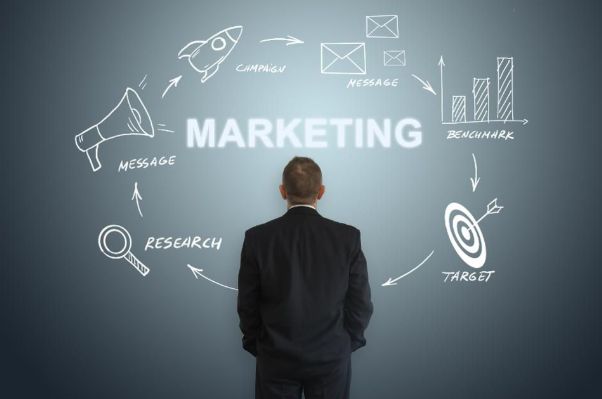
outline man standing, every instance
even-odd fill
[[[311,158],[295,157],[284,168],[280,190],[282,198],[287,200],[287,212],[280,217],[246,230],[242,248],[238,284],[237,310],[240,320],[243,348],[256,357],[255,399],[300,398],[304,394],[306,399],[349,399],[351,373],[351,353],[366,344],[364,333],[373,312],[366,260],[361,248],[360,231],[355,227],[323,217],[317,210],[317,201],[323,196],[325,189],[320,168]]]

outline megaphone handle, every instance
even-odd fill
[[[99,146],[97,145],[85,151],[88,158],[92,168],[94,172],[100,169],[102,166],[98,157],[98,152]]]

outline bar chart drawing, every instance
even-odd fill
[[[488,77],[473,77],[472,88],[472,119],[467,118],[467,95],[452,95],[450,120],[444,119],[443,80],[443,67],[446,66],[441,56],[439,63],[440,71],[441,115],[441,122],[445,125],[468,124],[500,122],[503,123],[521,123],[524,125],[528,123],[528,119],[516,119],[514,113],[514,61],[513,57],[497,57],[496,79],[497,87],[495,88],[497,96],[496,97],[497,102],[494,108],[495,115],[491,115],[491,79]]]

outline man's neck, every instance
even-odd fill
[[[288,203],[287,205],[287,209],[289,209],[293,207],[299,206],[303,206],[310,207],[314,209],[317,209],[317,205],[316,203],[310,204],[292,204]]]

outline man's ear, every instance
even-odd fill
[[[321,185],[319,190],[318,192],[317,199],[321,199],[321,198],[325,192],[325,186],[323,185]]]
[[[285,199],[287,199],[287,195],[286,190],[283,184],[280,184],[279,186],[279,190],[282,198]]]

